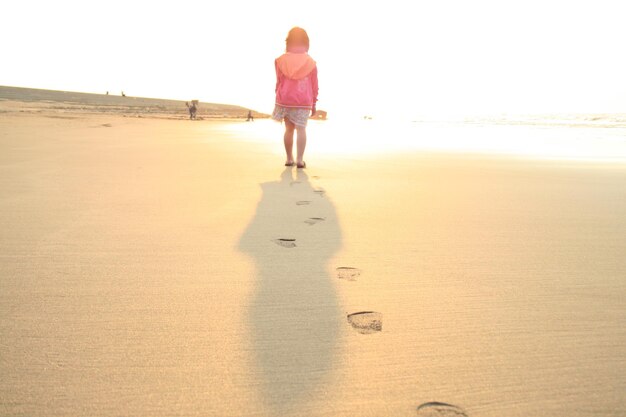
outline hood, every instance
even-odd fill
[[[304,78],[312,72],[316,65],[316,62],[306,53],[294,53],[288,52],[276,59],[276,64],[279,70],[288,78],[298,80]]]

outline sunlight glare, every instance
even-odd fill
[[[307,129],[307,155],[360,157],[411,152],[439,152],[459,154],[504,155],[527,158],[614,162],[621,163],[626,162],[626,128],[548,126],[473,124],[458,122],[395,122],[372,120],[336,120],[318,121],[310,120]],[[270,120],[259,120],[252,123],[235,123],[222,127],[252,142],[272,144],[272,152],[282,155],[283,124]]]

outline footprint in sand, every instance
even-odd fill
[[[353,267],[338,267],[337,269],[336,267],[337,274],[337,278],[346,280],[351,281],[356,281],[356,280],[361,274],[361,270],[357,268]]]
[[[295,239],[291,238],[281,238],[273,240],[273,242],[280,246],[287,248],[292,248],[296,247]]]
[[[296,205],[308,205],[312,202],[310,201],[303,200],[302,201],[298,201],[297,200]]]
[[[320,196],[320,197],[324,197],[325,193],[326,193],[324,189],[320,188],[316,189],[314,189],[314,192]]]
[[[377,312],[369,311],[363,311],[350,314],[347,317],[348,322],[352,325],[352,327],[362,334],[369,334],[382,331],[382,314]]]
[[[318,176],[313,176],[310,178],[315,179],[316,179],[316,180],[321,178]]]
[[[100,126],[105,127],[111,127],[113,126],[109,123],[104,123],[106,124],[103,124]]]
[[[424,403],[417,407],[417,417],[468,417],[464,410],[454,405],[441,402],[428,402]]]
[[[325,221],[325,218],[317,217],[312,217],[304,221],[306,223],[312,226],[313,225],[320,222]]]

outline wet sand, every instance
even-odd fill
[[[259,140],[264,124],[126,118],[113,114],[58,115],[25,113],[0,114],[0,414],[10,416],[148,415],[251,416],[424,416],[446,403],[470,416],[614,416],[626,414],[626,309],[626,187],[626,166],[410,152],[396,155],[335,157],[317,151],[311,136],[307,170],[284,169],[279,140]]]

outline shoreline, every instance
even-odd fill
[[[100,94],[73,92],[16,87],[0,86],[0,113],[31,113],[40,114],[44,113],[63,114],[117,114],[129,117],[181,120],[185,119],[189,120],[189,114],[184,101],[178,100]],[[196,120],[233,119],[245,119],[250,109],[235,105],[199,102]],[[253,117],[261,119],[270,117],[269,115],[252,110]]]

